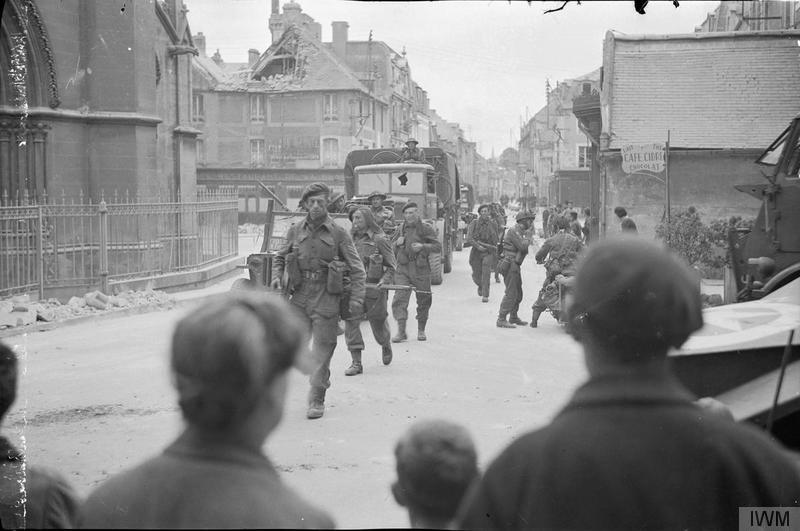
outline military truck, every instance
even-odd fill
[[[375,190],[386,194],[394,207],[396,220],[402,220],[402,206],[409,201],[417,202],[422,220],[432,225],[442,246],[442,253],[430,254],[432,276],[430,281],[435,285],[443,283],[443,274],[452,271],[452,254],[456,244],[459,215],[460,186],[458,170],[453,156],[439,148],[422,148],[426,161],[425,165],[415,162],[400,162],[402,150],[398,149],[374,149],[353,151],[348,154],[345,164],[345,183],[346,195],[351,198],[363,198]]]
[[[681,382],[696,395],[715,397],[730,409],[736,420],[752,423],[763,428],[789,448],[800,452],[800,347],[800,197],[800,114],[756,161],[768,170],[761,170],[766,183],[737,185],[736,189],[759,199],[762,205],[752,229],[731,229],[729,235],[732,281],[726,283],[725,299],[736,303],[704,309],[705,327],[693,335],[679,351],[670,354],[671,365]]]
[[[800,185],[800,115],[797,115],[783,132],[767,149],[756,162],[766,168],[762,173],[766,183],[743,185],[736,185],[736,189],[760,200],[762,205],[752,230],[732,228],[729,233],[729,249],[734,282],[727,283],[726,300],[740,302],[759,299],[800,277]]]

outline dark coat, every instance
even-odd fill
[[[578,389],[565,409],[546,427],[519,437],[490,465],[483,479],[474,485],[462,504],[456,524],[458,528],[517,529],[521,528],[584,529],[738,529],[738,507],[796,506],[800,505],[800,472],[783,448],[772,442],[765,433],[752,427],[715,417],[694,405],[688,392],[672,380],[653,378],[635,380],[609,377],[594,379]]]
[[[303,500],[283,483],[268,459],[262,455],[219,443],[199,444],[183,436],[166,449],[164,453],[128,471],[111,478],[91,493],[82,510],[80,527],[109,529],[120,528],[138,529],[147,528],[260,528],[334,528],[334,522],[327,514]]]
[[[0,437],[0,523],[3,529],[60,529],[75,527],[80,500],[78,495],[63,476],[55,470],[26,463],[24,455],[9,443],[5,437]]]

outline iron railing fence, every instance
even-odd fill
[[[94,286],[107,290],[109,281],[124,280],[198,269],[238,254],[238,201],[235,193],[228,190],[200,191],[190,202],[178,195],[159,197],[131,197],[114,194],[107,201],[103,194],[97,202],[80,194],[76,197],[11,197],[0,193],[0,298],[20,293],[38,292],[41,298],[47,288],[74,288],[78,290]]]

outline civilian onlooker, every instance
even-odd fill
[[[62,475],[54,470],[27,463],[25,456],[4,437],[0,437],[0,450],[2,457],[0,461],[0,528],[5,529],[38,529],[71,528],[75,526],[79,502],[78,496]],[[0,342],[0,421],[2,421],[16,399],[18,383],[18,360],[12,349]]]
[[[614,208],[614,212],[618,219],[622,232],[636,233],[638,232],[637,227],[633,219],[629,217],[627,211],[624,207],[619,206]]]
[[[582,233],[582,228],[578,219],[578,213],[573,210],[569,210],[569,231],[576,236],[579,240],[583,240]]]
[[[545,238],[549,237],[548,230],[548,224],[549,218],[552,212],[552,207],[548,207],[543,208],[542,215],[542,221],[543,235]]]
[[[783,449],[760,430],[702,410],[669,370],[667,351],[681,346],[691,333],[703,326],[699,286],[691,270],[654,243],[635,238],[611,238],[592,245],[578,267],[567,330],[582,344],[589,379],[548,426],[520,437],[501,453],[467,496],[455,523],[460,528],[632,529],[738,529],[740,507],[796,507],[800,505],[800,475]]]
[[[396,501],[408,509],[411,528],[442,529],[448,528],[469,485],[478,477],[477,454],[471,437],[467,430],[461,426],[445,420],[427,420],[416,422],[400,439],[395,448],[397,479],[391,488]]]
[[[277,472],[262,450],[265,440],[281,420],[287,388],[287,374],[307,342],[304,325],[292,312],[289,305],[277,296],[261,292],[237,291],[217,298],[182,319],[175,328],[171,349],[171,372],[186,426],[178,438],[159,455],[130,470],[109,479],[91,494],[82,511],[81,526],[93,528],[331,528],[335,524],[328,515],[308,503],[282,483]]]
[[[597,218],[591,215],[591,212],[589,208],[585,208],[583,212],[584,212],[584,220],[582,228],[583,242],[588,245],[591,241],[593,229],[597,226]]]
[[[620,226],[621,224],[621,230],[622,232],[635,234],[639,232],[634,221],[630,217],[626,217],[621,220]]]

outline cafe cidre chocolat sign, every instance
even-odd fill
[[[665,143],[636,143],[630,144],[622,145],[620,151],[622,159],[622,171],[629,174],[644,171],[655,173],[661,173],[665,167]]]

